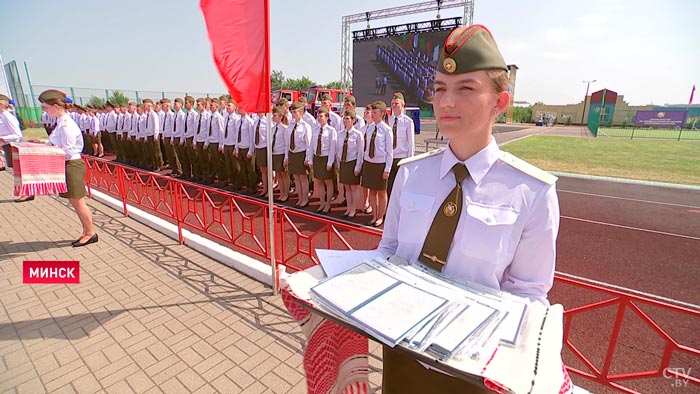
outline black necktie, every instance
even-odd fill
[[[463,163],[457,163],[452,168],[456,182],[455,186],[445,199],[439,209],[434,218],[418,259],[425,264],[441,272],[443,267],[447,262],[448,253],[454,237],[461,213],[463,202],[462,190],[461,183],[469,174],[468,170]]]

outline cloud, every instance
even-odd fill
[[[608,21],[608,16],[601,14],[588,14],[577,18],[580,24],[589,26],[594,25],[598,26],[604,24]]]
[[[561,27],[553,27],[555,28],[550,28],[545,31],[545,38],[550,41],[558,42],[562,42],[567,40],[568,39],[568,35],[565,29]]]

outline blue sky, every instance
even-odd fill
[[[598,80],[591,85],[591,92],[606,87],[624,95],[626,101],[634,105],[674,103],[687,103],[692,85],[700,85],[700,52],[696,36],[700,2],[692,0],[671,0],[664,2],[641,0],[617,0],[559,1],[475,0],[474,21],[485,25],[492,31],[507,62],[519,66],[515,100],[561,104],[580,102],[585,92],[584,80]],[[5,62],[16,59],[23,74],[22,62],[27,61],[34,85],[72,86],[130,90],[208,92],[219,92],[225,89],[214,66],[202,15],[197,0],[147,1],[28,0],[18,1],[2,0],[3,33],[0,37],[0,52]],[[373,0],[355,0],[346,2],[307,0],[295,1],[271,0],[271,60],[273,69],[282,70],[287,77],[307,76],[321,83],[340,79],[341,16],[413,3],[409,1]],[[372,22],[373,27],[433,19],[435,12]],[[461,8],[441,12],[443,17],[462,16]],[[364,28],[364,24],[352,25],[353,30]]]

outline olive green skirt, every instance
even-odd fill
[[[387,180],[383,179],[382,177],[385,167],[385,163],[373,163],[365,161],[363,162],[362,175],[362,186],[374,190],[387,190]]]
[[[267,149],[266,147],[264,148],[256,148],[255,150],[256,164],[260,167],[266,167],[268,166],[267,161]]]
[[[288,168],[290,173],[294,175],[299,175],[307,173],[307,168],[304,164],[306,152],[304,151],[294,153],[290,151],[288,158]]]
[[[352,185],[360,185],[360,176],[355,176],[354,171],[357,160],[350,161],[342,162],[340,166],[340,180],[339,178],[341,184]]]
[[[86,173],[86,165],[82,159],[76,159],[65,162],[65,168],[67,189],[67,193],[60,193],[59,196],[64,198],[75,199],[82,198],[86,196],[85,184],[84,180]]]
[[[334,167],[329,171],[327,170],[328,156],[318,156],[314,155],[313,165],[314,177],[315,179],[326,180],[333,179],[334,173]]]
[[[273,170],[276,171],[285,171],[284,164],[284,154],[273,154],[272,158],[273,166]]]

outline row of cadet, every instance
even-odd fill
[[[272,142],[267,141],[267,123],[263,114],[247,114],[225,96],[209,99],[188,97],[155,101],[145,98],[141,104],[132,103],[113,106],[109,101],[103,109],[73,105],[69,113],[83,132],[85,153],[102,157],[106,151],[115,153],[117,161],[155,171],[170,168],[172,176],[225,188],[232,184],[232,190],[246,189],[250,193],[258,193],[257,186],[263,186],[258,195],[265,196],[267,191],[267,164],[267,148],[272,146],[274,181],[280,191],[279,201],[284,202],[289,199],[292,181],[298,197],[297,207],[309,206],[309,188],[320,201],[317,211],[329,213],[332,199],[347,207],[343,215],[353,217],[359,209],[372,214],[370,225],[381,226],[398,161],[414,155],[414,121],[404,113],[405,104],[403,94],[397,91],[392,100],[392,114],[387,117],[386,104],[380,100],[365,107],[364,119],[356,116],[354,96],[345,97],[343,117],[330,110],[332,102],[330,96],[324,96],[316,119],[307,110],[309,104],[304,97],[293,104],[282,98],[274,108],[272,118]]]

